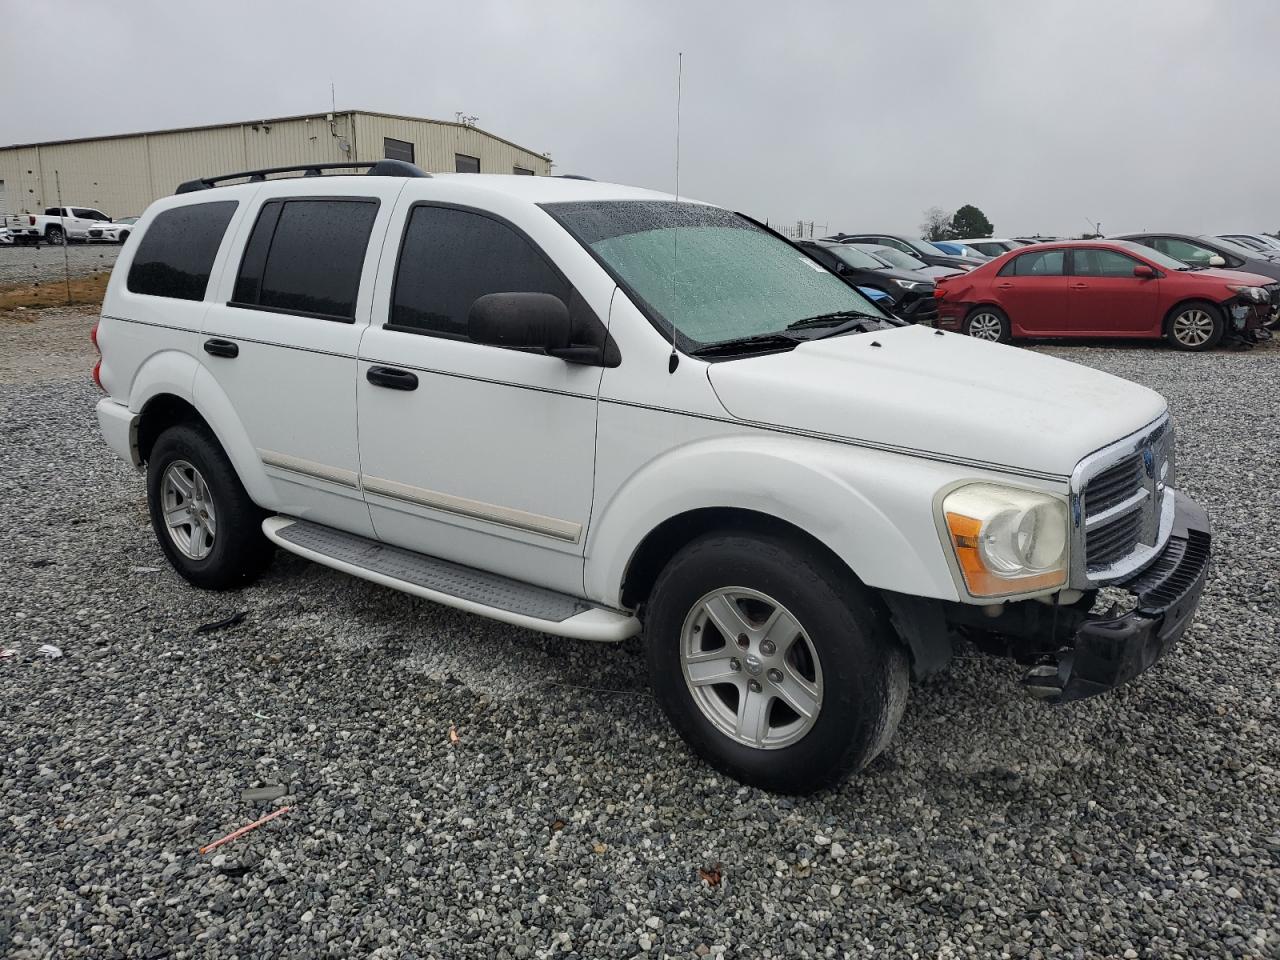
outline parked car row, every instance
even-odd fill
[[[138,217],[128,217],[117,220],[94,208],[68,206],[46,208],[43,214],[21,214],[5,216],[0,225],[10,236],[10,242],[33,244],[45,243],[56,245],[71,241],[123,243],[128,237]]]
[[[937,326],[1002,343],[1016,337],[1166,338],[1175,348],[1207,351],[1227,338],[1246,344],[1267,335],[1280,307],[1280,284],[1272,277],[1240,270],[1192,264],[1161,251],[1155,244],[1136,238],[1048,243],[1012,251],[958,277],[941,279],[936,285]]]
[[[1270,336],[1280,320],[1280,239],[1262,234],[1191,235],[1172,233],[1142,233],[1095,240],[1069,241],[1051,237],[983,238],[930,241],[893,234],[841,233],[824,240],[802,241],[799,245],[821,264],[866,292],[875,290],[877,307],[903,320],[928,323],[999,343],[1027,337],[1108,337],[1165,339],[1181,350],[1206,350],[1226,341],[1243,347]]]

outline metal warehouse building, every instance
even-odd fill
[[[58,205],[58,180],[63,204],[93,207],[115,217],[139,215],[152,200],[171,194],[181,181],[247,170],[324,162],[361,162],[388,158],[410,160],[429,172],[470,172],[549,175],[551,159],[470,125],[362,111],[348,111],[143,133],[0,147],[0,212],[33,213]]]

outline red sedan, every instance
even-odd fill
[[[1098,240],[1040,244],[1012,251],[964,274],[938,279],[935,294],[938,310],[936,326],[992,341],[1007,342],[1016,337],[1166,338],[1176,347],[1187,350],[1209,350],[1229,334],[1249,338],[1280,305],[1280,283],[1254,274],[1190,266],[1135,242]]]

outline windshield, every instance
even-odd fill
[[[914,257],[894,248],[886,247],[862,247],[862,249],[867,250],[876,257],[897,268],[909,270],[918,270],[925,269],[927,265]]]
[[[687,351],[714,344],[782,332],[797,320],[843,312],[884,317],[865,297],[797,249],[738,215],[716,207],[670,201],[598,201],[547,203],[542,207],[595,255],[665,335],[674,328],[677,346]]]
[[[1213,244],[1213,246],[1223,251],[1245,259],[1257,260],[1259,258],[1257,250],[1253,250],[1232,241],[1220,238],[1216,238],[1202,237],[1201,239]]]
[[[849,266],[858,269],[883,269],[884,264],[874,257],[860,249],[848,244],[840,244],[823,248]]]
[[[920,254],[927,256],[945,255],[938,249],[932,246],[929,242],[922,239],[916,239],[908,237],[899,237],[901,241],[909,245]]]
[[[1187,263],[1170,256],[1152,247],[1130,241],[1121,241],[1116,244],[1127,248],[1151,263],[1163,269],[1170,270],[1183,270],[1187,269]]]

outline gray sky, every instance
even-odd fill
[[[458,110],[478,116],[481,127],[552,156],[559,171],[668,190],[674,186],[676,51],[685,52],[681,192],[783,223],[801,218],[838,228],[917,232],[926,207],[973,203],[985,211],[999,233],[1079,234],[1093,218],[1108,232],[1158,228],[1200,231],[1280,229],[1280,0],[1126,0],[811,3],[703,2],[406,2],[109,0],[0,0],[6,39],[0,63],[0,143],[28,142],[314,112],[328,108],[330,80],[337,85],[337,106],[448,119]],[[35,65],[41,46],[70,51],[62,77]]]

